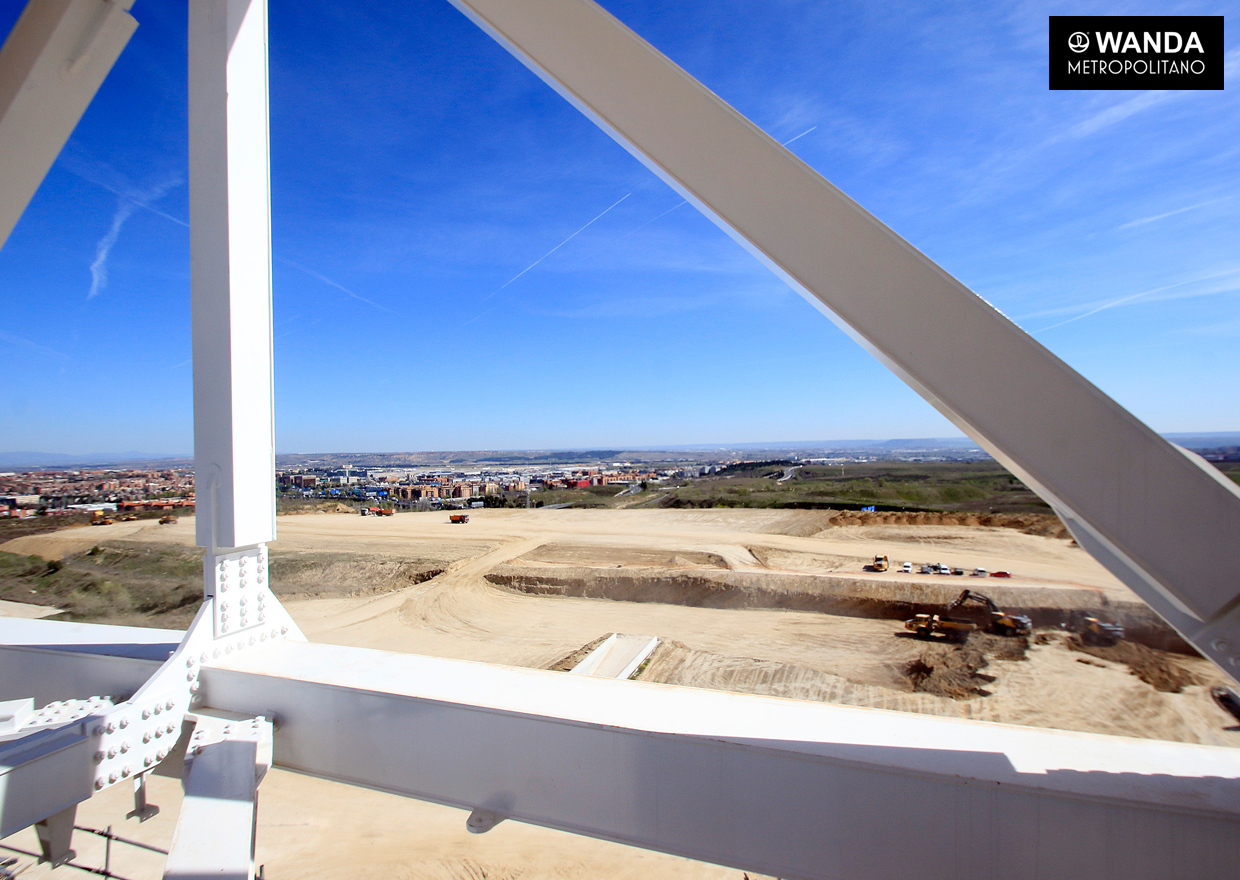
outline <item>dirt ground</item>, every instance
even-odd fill
[[[640,676],[644,680],[1025,725],[1221,745],[1240,745],[1240,733],[1208,694],[1223,677],[1205,660],[1138,645],[1129,650],[1084,652],[1064,633],[1044,627],[1029,641],[982,637],[956,647],[909,638],[899,620],[721,602],[691,602],[666,585],[710,578],[723,593],[766,581],[802,595],[845,588],[940,600],[966,586],[1011,600],[1048,596],[1102,611],[1140,604],[1136,597],[1070,540],[1003,528],[961,525],[833,524],[822,512],[742,510],[474,510],[467,525],[449,525],[446,513],[402,513],[389,519],[330,514],[281,517],[272,551],[274,585],[309,638],[314,641],[549,669],[611,631],[658,636],[662,642]],[[263,787],[258,847],[271,877],[334,877],[342,871],[392,877],[729,877],[741,880],[739,872],[506,822],[481,838],[464,834],[464,813],[273,770]],[[192,546],[193,519],[170,525],[127,523],[17,538],[0,549],[58,559],[106,541]],[[497,572],[523,572],[533,583],[558,574],[589,586],[622,576],[664,593],[626,601],[514,587],[493,581]],[[905,561],[1012,571],[1011,580],[873,573],[862,570],[880,552],[897,568]],[[155,833],[157,823],[128,823],[123,834]],[[120,809],[94,821],[120,823]],[[159,795],[174,804],[175,784]],[[103,809],[97,797],[83,811]]]

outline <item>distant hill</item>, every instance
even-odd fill
[[[50,453],[31,451],[0,452],[0,469],[70,468],[83,467],[93,468],[115,466],[182,466],[193,461],[191,455],[173,455],[165,453],[132,452],[106,453]]]
[[[986,456],[971,438],[872,439],[669,445],[623,449],[533,450],[457,450],[408,452],[306,453],[276,455],[278,467],[441,467],[493,466],[506,467],[624,461],[694,460],[779,453],[774,458],[795,453],[805,457],[823,453],[866,453],[879,456],[915,453],[936,453],[967,458]],[[181,467],[192,464],[192,455],[142,452],[94,453],[51,453],[32,451],[0,452],[0,469],[135,467]],[[1205,451],[1240,446],[1240,432],[1164,433],[1165,439],[1189,449]]]

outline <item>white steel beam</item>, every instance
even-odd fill
[[[267,8],[265,0],[195,0],[189,4],[189,144],[197,544],[209,549],[205,567],[207,595],[213,594],[217,555],[248,548],[257,568],[261,554],[254,548],[275,538],[269,170],[267,88]]]
[[[169,851],[164,874],[165,880],[254,880],[254,857],[258,786],[272,762],[272,724],[264,718],[245,718],[228,713],[200,712],[191,716],[196,726],[187,749],[183,771],[184,797],[172,846]]]
[[[1039,878],[1049,876],[1220,879],[1233,876],[1240,859],[1240,756],[1236,750],[1024,728],[380,652],[285,641],[212,664],[201,675],[208,704],[273,719],[278,726],[276,765],[472,810],[478,831],[510,818],[783,877],[876,880],[907,877],[912,863],[919,878]]]
[[[591,0],[449,0],[459,9],[837,324],[1054,507],[1083,545],[1234,679],[1240,672],[1240,540],[1240,489],[1198,457],[1172,446]],[[943,345],[948,336],[968,344]]]
[[[133,0],[30,0],[0,50],[0,192],[0,248],[3,245],[138,24],[127,12]]]
[[[274,756],[277,766],[472,810],[471,829],[482,833],[506,817],[787,878],[840,878],[874,880],[907,876],[911,852],[921,878],[964,878],[1072,876],[1209,880],[1232,877],[1240,856],[1240,753],[1232,749],[1027,728],[591,677],[281,640],[210,659],[198,674],[207,706],[242,717],[264,716],[280,726]],[[148,660],[0,646],[0,671],[55,655],[95,677],[91,685],[122,694],[153,665]],[[65,729],[66,740],[62,774],[90,755],[80,735]],[[0,700],[20,694],[20,680],[0,674]],[[38,777],[27,771],[23,785],[34,786]],[[41,810],[51,811],[64,803],[48,801]]]

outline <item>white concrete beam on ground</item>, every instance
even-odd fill
[[[591,0],[545,0],[523,4],[502,0],[449,0],[478,25],[851,336],[1061,513],[1080,542],[1157,610],[1175,609],[1168,622],[1240,682],[1240,540],[1240,489],[1197,456],[1172,446],[990,306]],[[966,345],[943,345],[947,337],[968,341]]]
[[[166,865],[164,880],[203,880],[210,877],[225,880],[253,880],[258,786],[272,762],[272,726],[268,719],[205,711],[192,715],[195,727],[186,755],[183,772],[184,798]]]
[[[568,672],[573,674],[588,675],[625,680],[630,679],[653,652],[658,644],[658,637],[612,633]]]
[[[138,24],[127,12],[133,0],[30,0],[0,50],[0,202],[0,248],[3,245]]]
[[[261,545],[275,538],[275,514],[267,65],[267,0],[195,0],[189,4],[189,154],[197,543],[213,553]],[[209,578],[212,559],[204,567]]]

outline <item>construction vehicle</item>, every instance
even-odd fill
[[[979,629],[995,635],[1008,636],[1028,635],[1032,630],[1032,622],[1029,616],[1005,613],[991,598],[966,588],[941,614],[919,614],[905,622],[905,629],[916,633],[919,637],[928,638],[938,635],[950,640],[963,641],[969,633]]]
[[[120,521],[125,522],[136,521],[140,518],[135,514],[127,514],[120,517]]]
[[[169,514],[164,516],[159,519],[159,524],[174,524],[178,522],[178,518],[174,515]]]
[[[456,524],[464,524],[469,522],[469,514],[451,514],[449,517],[450,522]]]
[[[93,526],[97,526],[110,525],[115,523],[114,519],[108,516],[101,510],[92,511],[90,524]]]
[[[887,555],[875,555],[872,566],[872,570],[876,572],[884,572],[888,570],[889,566],[889,561]]]
[[[1064,628],[1079,635],[1084,644],[1098,646],[1108,646],[1113,645],[1124,638],[1125,632],[1123,626],[1116,623],[1104,621],[1082,610],[1075,610],[1070,613],[1069,619]]]

